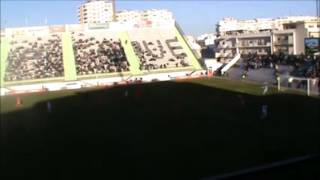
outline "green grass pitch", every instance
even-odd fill
[[[259,94],[262,90],[260,86],[248,84],[243,84],[213,79],[201,79],[203,80],[160,82],[112,87],[108,89],[93,89],[89,91],[67,91],[38,94],[21,95],[24,107],[15,108],[15,96],[1,97],[1,107],[8,106],[5,112],[1,113],[2,138],[4,145],[3,154],[4,176],[17,178],[44,179],[52,178],[56,179],[82,177],[114,179],[199,179],[283,160],[298,156],[320,153],[320,130],[319,99],[305,96],[290,94],[270,94],[263,96]],[[264,104],[268,106],[268,114],[263,120],[261,116],[261,108]],[[52,107],[51,112],[46,108],[49,100]],[[251,88],[256,90],[246,92]]]

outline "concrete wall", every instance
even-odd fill
[[[205,70],[201,70],[197,71],[190,71],[172,72],[168,72],[153,74],[138,76],[113,77],[108,78],[94,79],[83,80],[67,82],[44,83],[40,83],[27,85],[20,85],[12,86],[4,88],[0,88],[0,95],[3,96],[7,94],[15,94],[35,92],[40,92],[45,90],[52,91],[57,91],[67,89],[78,89],[87,87],[110,86],[116,82],[120,84],[126,84],[126,80],[127,81],[138,79],[142,79],[143,82],[149,82],[155,79],[159,81],[167,81],[175,79],[194,78],[198,77],[205,73]]]
[[[304,24],[298,24],[295,31],[295,43],[294,41],[295,54],[298,54],[305,53],[305,48],[304,39],[308,37],[308,33],[306,28],[305,28]]]

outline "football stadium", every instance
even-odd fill
[[[143,27],[127,30],[122,28],[94,29],[99,27],[83,27],[83,25],[76,25],[72,28],[86,28],[91,29],[86,31],[56,32],[61,30],[70,29],[69,25],[56,27],[37,27],[26,31],[39,34],[39,36],[34,36],[31,34],[23,36],[18,35],[11,39],[7,38],[2,39],[2,62],[7,65],[3,67],[1,82],[3,86],[2,92],[15,93],[20,93],[19,90],[25,91],[60,90],[64,88],[71,88],[89,86],[106,85],[114,82],[121,83],[127,82],[136,78],[146,81],[158,77],[159,80],[167,80],[171,76],[170,72],[173,72],[172,77],[183,76],[201,71],[202,69],[191,49],[188,46],[181,33],[173,22],[166,27],[162,25],[161,27]],[[46,62],[41,60],[46,58]],[[115,22],[114,26],[118,26]]]
[[[110,16],[111,20],[106,23],[90,23],[84,15],[79,15],[81,23],[75,24],[54,25],[7,28],[1,32],[1,72],[0,76],[1,106],[1,176],[5,179],[74,179],[78,178],[103,179],[253,179],[320,179],[319,167],[320,159],[320,108],[319,89],[320,61],[315,49],[313,61],[294,66],[303,76],[288,75],[271,66],[284,67],[285,63],[276,63],[281,57],[276,53],[268,55],[273,57],[261,71],[250,70],[240,64],[254,63],[252,70],[260,61],[258,55],[246,54],[245,50],[238,48],[224,58],[217,52],[215,60],[203,60],[195,50],[177,21],[161,9],[162,18],[126,22],[128,17],[135,13],[126,11]],[[255,74],[268,74],[272,68],[271,78],[265,78],[261,81],[250,79]],[[79,8],[86,13],[84,7],[97,2],[89,0]],[[115,10],[114,1],[101,1],[111,3],[105,5]],[[293,59],[300,59],[299,55],[291,55]],[[293,81],[299,86],[294,88]]]

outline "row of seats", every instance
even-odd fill
[[[134,50],[140,61],[140,70],[146,70],[163,69],[175,67],[182,67],[189,66],[189,63],[187,59],[187,55],[184,52],[182,47],[177,39],[174,35],[174,33],[167,29],[163,30],[164,29],[150,28],[129,31],[129,36],[131,37],[132,43]]]
[[[64,76],[64,70],[62,56],[62,49],[61,36],[57,34],[52,34],[51,36],[41,37],[27,36],[29,37],[18,37],[11,41],[11,48],[9,52],[7,62],[8,62],[6,70],[4,79],[9,82],[12,81],[26,80],[39,79],[47,78],[60,77]]]
[[[11,48],[8,57],[8,64],[6,68],[5,77],[5,82],[24,80],[41,79],[45,78],[62,77],[64,76],[63,56],[61,34],[52,34],[40,37],[34,36],[17,36],[11,42]],[[128,72],[130,66],[128,62],[122,45],[115,32],[96,31],[96,32],[77,33],[72,32],[73,49],[75,58],[76,71],[77,75],[83,75],[118,72]],[[154,29],[140,29],[129,33],[134,50],[140,61],[140,70],[145,70],[164,69],[174,67],[184,67],[189,66],[189,62],[187,56],[173,32],[166,32],[166,30]]]
[[[129,71],[129,64],[127,60],[125,55],[124,50],[119,40],[115,40],[115,38],[111,36],[107,37],[103,34],[95,33],[90,34],[83,34],[73,35],[74,48],[77,74],[82,75],[102,73],[123,72]]]

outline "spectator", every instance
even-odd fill
[[[8,59],[8,63],[4,77],[5,81],[15,81],[37,79],[49,78],[56,77],[60,77],[64,75],[64,70],[62,56],[62,50],[61,39],[60,35],[52,34],[51,36],[45,37],[37,37],[33,36],[29,37],[19,37],[19,40],[13,39],[11,43],[12,47],[9,52]]]
[[[120,42],[121,41],[115,41],[112,39],[105,39],[107,38],[97,39],[102,37],[94,36],[88,36],[84,35],[78,36],[80,35],[74,37],[74,50],[75,50],[77,74],[80,75],[94,74],[103,73],[122,72],[129,71],[129,64],[127,60],[125,55],[124,50]]]

